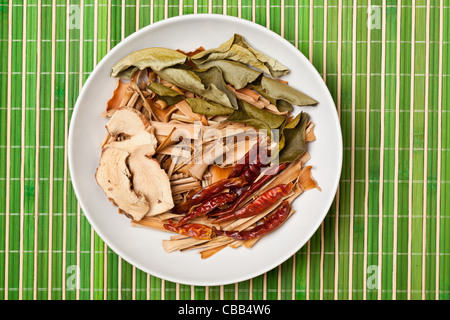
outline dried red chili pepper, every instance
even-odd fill
[[[173,208],[172,211],[174,213],[179,213],[188,212],[193,206],[198,204],[206,200],[228,188],[239,188],[245,186],[247,183],[244,177],[236,177],[235,178],[225,179],[220,180],[208,186],[203,188],[197,192],[188,199]]]
[[[235,192],[239,198],[228,208],[224,210],[210,214],[210,216],[221,216],[232,212],[251,195],[258,190],[270,180],[273,176],[281,171],[287,167],[287,162],[282,164],[276,165],[269,169],[267,171],[259,180],[252,184],[242,188],[236,190]]]
[[[253,183],[260,174],[262,165],[259,163],[255,163],[257,164],[249,164],[244,170],[244,171],[241,176],[243,176],[249,184]]]
[[[237,162],[233,169],[230,173],[228,177],[229,178],[237,177],[238,176],[242,176],[242,173],[247,166],[251,163],[256,156],[258,152],[259,143],[259,139],[258,142],[246,153],[244,157],[237,161]]]
[[[213,239],[216,235],[216,229],[200,224],[190,224],[178,225],[174,224],[170,219],[168,224],[164,224],[164,228],[179,234],[202,240],[209,240]]]
[[[213,221],[213,223],[219,223],[232,220],[237,219],[253,216],[264,211],[266,209],[270,207],[283,197],[287,195],[292,191],[293,186],[292,182],[288,184],[281,184],[274,187],[265,192],[259,196],[254,200],[235,211],[221,216]]]
[[[228,188],[233,188],[246,186],[247,182],[243,177],[237,177],[235,178],[227,179],[223,179],[203,188],[191,197],[191,200],[196,201],[198,203]]]
[[[216,234],[226,236],[238,240],[248,240],[256,238],[269,233],[277,228],[286,220],[289,215],[290,211],[290,205],[288,201],[284,201],[279,209],[272,214],[261,224],[249,230],[243,231],[228,231],[216,230]]]
[[[249,184],[250,184],[257,179],[261,172],[261,168],[269,165],[270,155],[270,150],[267,150],[266,154],[262,155],[258,152],[259,142],[253,146],[251,150],[245,155],[244,160],[239,160],[230,174],[229,177],[239,176],[244,177]],[[263,156],[263,161],[261,161],[261,156]]]
[[[183,225],[188,221],[192,219],[206,214],[223,205],[233,201],[236,199],[236,194],[232,193],[221,193],[209,199],[192,210],[178,222],[178,225]]]

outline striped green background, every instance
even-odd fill
[[[189,1],[45,0],[0,1],[0,299],[445,299],[450,299],[450,131],[446,129],[450,121],[449,56],[450,7],[447,0],[386,1],[382,0]],[[67,131],[72,111],[81,87],[98,61],[122,39],[140,28],[169,17],[196,13],[213,13],[239,16],[270,28],[288,40],[309,58],[324,78],[335,100],[341,121],[344,141],[344,160],[341,181],[336,200],[322,225],[307,245],[281,266],[249,281],[219,287],[192,287],[161,280],[134,268],[112,252],[94,232],[78,206],[67,167]],[[79,267],[79,288],[73,288],[74,270]],[[366,27],[369,15],[372,28]]]

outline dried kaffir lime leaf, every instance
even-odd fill
[[[188,57],[182,53],[170,49],[156,47],[152,48],[149,48],[137,51],[125,57],[112,67],[111,77],[130,79],[136,70],[142,70],[146,68],[150,68],[155,71],[159,71],[172,66],[187,63]]]
[[[177,103],[185,98],[185,96],[174,90],[162,84],[154,82],[153,82],[149,84],[148,88],[155,93],[158,97],[160,99],[166,102],[169,106]]]
[[[212,61],[208,61],[204,63],[195,65],[200,69],[206,69],[212,67],[219,67],[222,71],[225,82],[232,85],[237,90],[244,88],[247,84],[255,81],[262,73],[246,66],[245,64],[238,62],[226,60],[214,60]]]
[[[192,57],[192,61],[197,64],[201,64],[209,61],[222,60],[229,60],[244,63],[274,77],[278,77],[289,73],[288,69],[276,60],[268,56],[249,46],[244,40],[242,36],[238,34],[234,34],[232,38],[222,44],[218,47],[201,52]]]
[[[301,112],[294,120],[287,124],[285,126],[282,131],[283,141],[283,147],[279,153],[279,163],[292,162],[297,160],[300,156],[306,152],[306,127],[309,119],[309,115],[307,113]]]
[[[172,67],[159,71],[155,71],[161,78],[177,86],[178,87],[194,93],[211,101],[230,108],[237,109],[237,100],[235,95],[228,88],[223,78],[222,72],[218,67],[213,67],[203,70],[194,70],[190,68],[183,67],[178,68]]]
[[[234,122],[242,123],[253,126],[258,129],[267,130],[270,135],[270,130],[279,128],[285,121],[285,116],[281,115],[277,115],[262,109],[258,109],[258,108],[242,100],[239,100],[239,109],[234,111],[227,119],[227,121]]]
[[[303,106],[309,106],[316,105],[318,102],[312,98],[296,89],[280,81],[263,76],[260,81],[259,85],[266,95],[276,100],[282,100],[294,105]]]
[[[209,116],[222,116],[229,115],[233,113],[233,109],[211,102],[198,98],[187,98],[186,101],[191,107],[193,112],[195,113],[204,115]]]

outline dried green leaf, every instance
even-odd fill
[[[228,88],[223,78],[222,71],[216,67],[212,67],[205,70],[194,70],[187,68],[169,68],[159,71],[155,71],[161,78],[183,89],[190,91],[211,101],[230,108],[237,109],[237,100],[234,94]]]
[[[148,88],[155,93],[158,97],[160,99],[166,102],[169,106],[177,103],[185,98],[185,96],[174,90],[162,84],[154,82],[153,82],[149,84]]]
[[[276,106],[278,110],[278,111],[283,112],[292,112],[293,110],[293,106],[288,102],[284,100],[277,100],[276,102]]]
[[[133,73],[138,70],[142,70],[149,67],[156,72],[172,66],[186,63],[188,56],[174,50],[156,47],[153,48],[149,48],[137,51],[127,56],[114,65],[112,69],[111,76],[113,77],[130,79]]]
[[[246,64],[255,68],[274,77],[278,77],[283,75],[289,73],[288,69],[276,60],[264,54],[249,46],[244,40],[242,36],[238,34],[234,34],[232,38],[222,44],[217,48],[207,50],[197,54],[192,57],[192,61],[197,64],[201,64],[209,61],[222,60],[230,60]]]
[[[299,158],[306,150],[306,127],[309,119],[309,115],[303,112],[302,112],[292,121],[286,125],[282,131],[283,141],[283,145],[280,149],[279,158],[279,163],[292,162]]]
[[[231,105],[224,105],[232,108],[237,110],[238,104],[237,99],[233,92],[229,89],[224,79],[223,73],[221,69],[217,67],[212,67],[202,70],[194,71],[197,75],[202,81],[202,82],[206,88],[215,87],[226,95]],[[221,104],[220,101],[215,101],[206,96],[203,97],[217,103]]]
[[[203,99],[197,98],[190,98],[186,99],[186,101],[191,107],[193,112],[195,113],[204,115],[209,116],[222,116],[229,115],[233,113],[233,109],[211,102],[209,102]]]
[[[318,102],[305,94],[284,83],[280,81],[263,76],[260,81],[259,85],[260,85],[262,90],[264,91],[265,95],[269,96],[273,99],[279,100],[283,100],[291,104],[301,106],[305,106],[316,105]]]
[[[256,80],[262,73],[254,70],[239,62],[232,61],[226,60],[216,60],[212,61],[208,61],[202,64],[195,64],[200,69],[206,69],[212,67],[219,67],[222,71],[225,82],[232,85],[236,89],[241,89],[250,83]]]
[[[260,84],[257,83],[261,81],[255,81],[254,83],[250,84],[250,88],[257,92],[258,93],[266,99],[273,105],[275,105],[280,112],[291,112],[294,110],[293,109],[292,105],[288,102],[284,100],[280,99],[279,100],[275,99],[268,95]]]
[[[262,109],[259,109],[244,101],[239,100],[239,109],[234,111],[226,120],[232,122],[237,122],[247,124],[252,126],[258,129],[263,129],[267,130],[279,128],[285,121],[285,116],[277,115]]]

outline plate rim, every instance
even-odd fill
[[[342,172],[343,156],[343,144],[342,129],[335,103],[327,86],[320,75],[318,71],[299,49],[294,46],[287,40],[275,32],[263,26],[248,20],[232,16],[218,14],[204,13],[200,13],[167,18],[146,26],[123,39],[103,57],[89,75],[82,88],[78,96],[72,112],[68,134],[68,162],[72,185],[77,200],[82,210],[84,215],[92,227],[99,236],[108,246],[112,250],[125,261],[145,272],[155,277],[180,284],[200,286],[214,286],[231,284],[252,279],[265,273],[282,264],[302,248],[311,238],[316,232],[326,217],[335,198],[339,184]],[[312,72],[320,79],[326,90],[324,91],[327,95],[334,108],[333,116],[338,128],[338,148],[339,152],[337,161],[338,167],[337,178],[332,184],[333,195],[330,199],[316,226],[312,228],[305,238],[306,240],[299,243],[295,246],[280,259],[260,270],[255,274],[238,277],[232,280],[211,282],[193,281],[184,281],[176,277],[168,276],[150,269],[146,266],[136,262],[127,253],[116,247],[113,241],[103,233],[101,227],[96,224],[87,210],[83,199],[79,197],[79,188],[76,176],[76,171],[73,166],[73,152],[74,144],[73,140],[74,132],[72,119],[75,119],[80,109],[79,105],[81,100],[92,81],[96,72],[107,60],[108,56],[119,50],[129,42],[140,35],[145,33],[157,26],[162,27],[166,24],[187,22],[185,21],[200,19],[211,19],[228,20],[228,22],[237,22],[245,24],[250,27],[258,29],[262,32],[267,32],[271,33],[287,45],[296,49],[300,58],[311,67]]]

